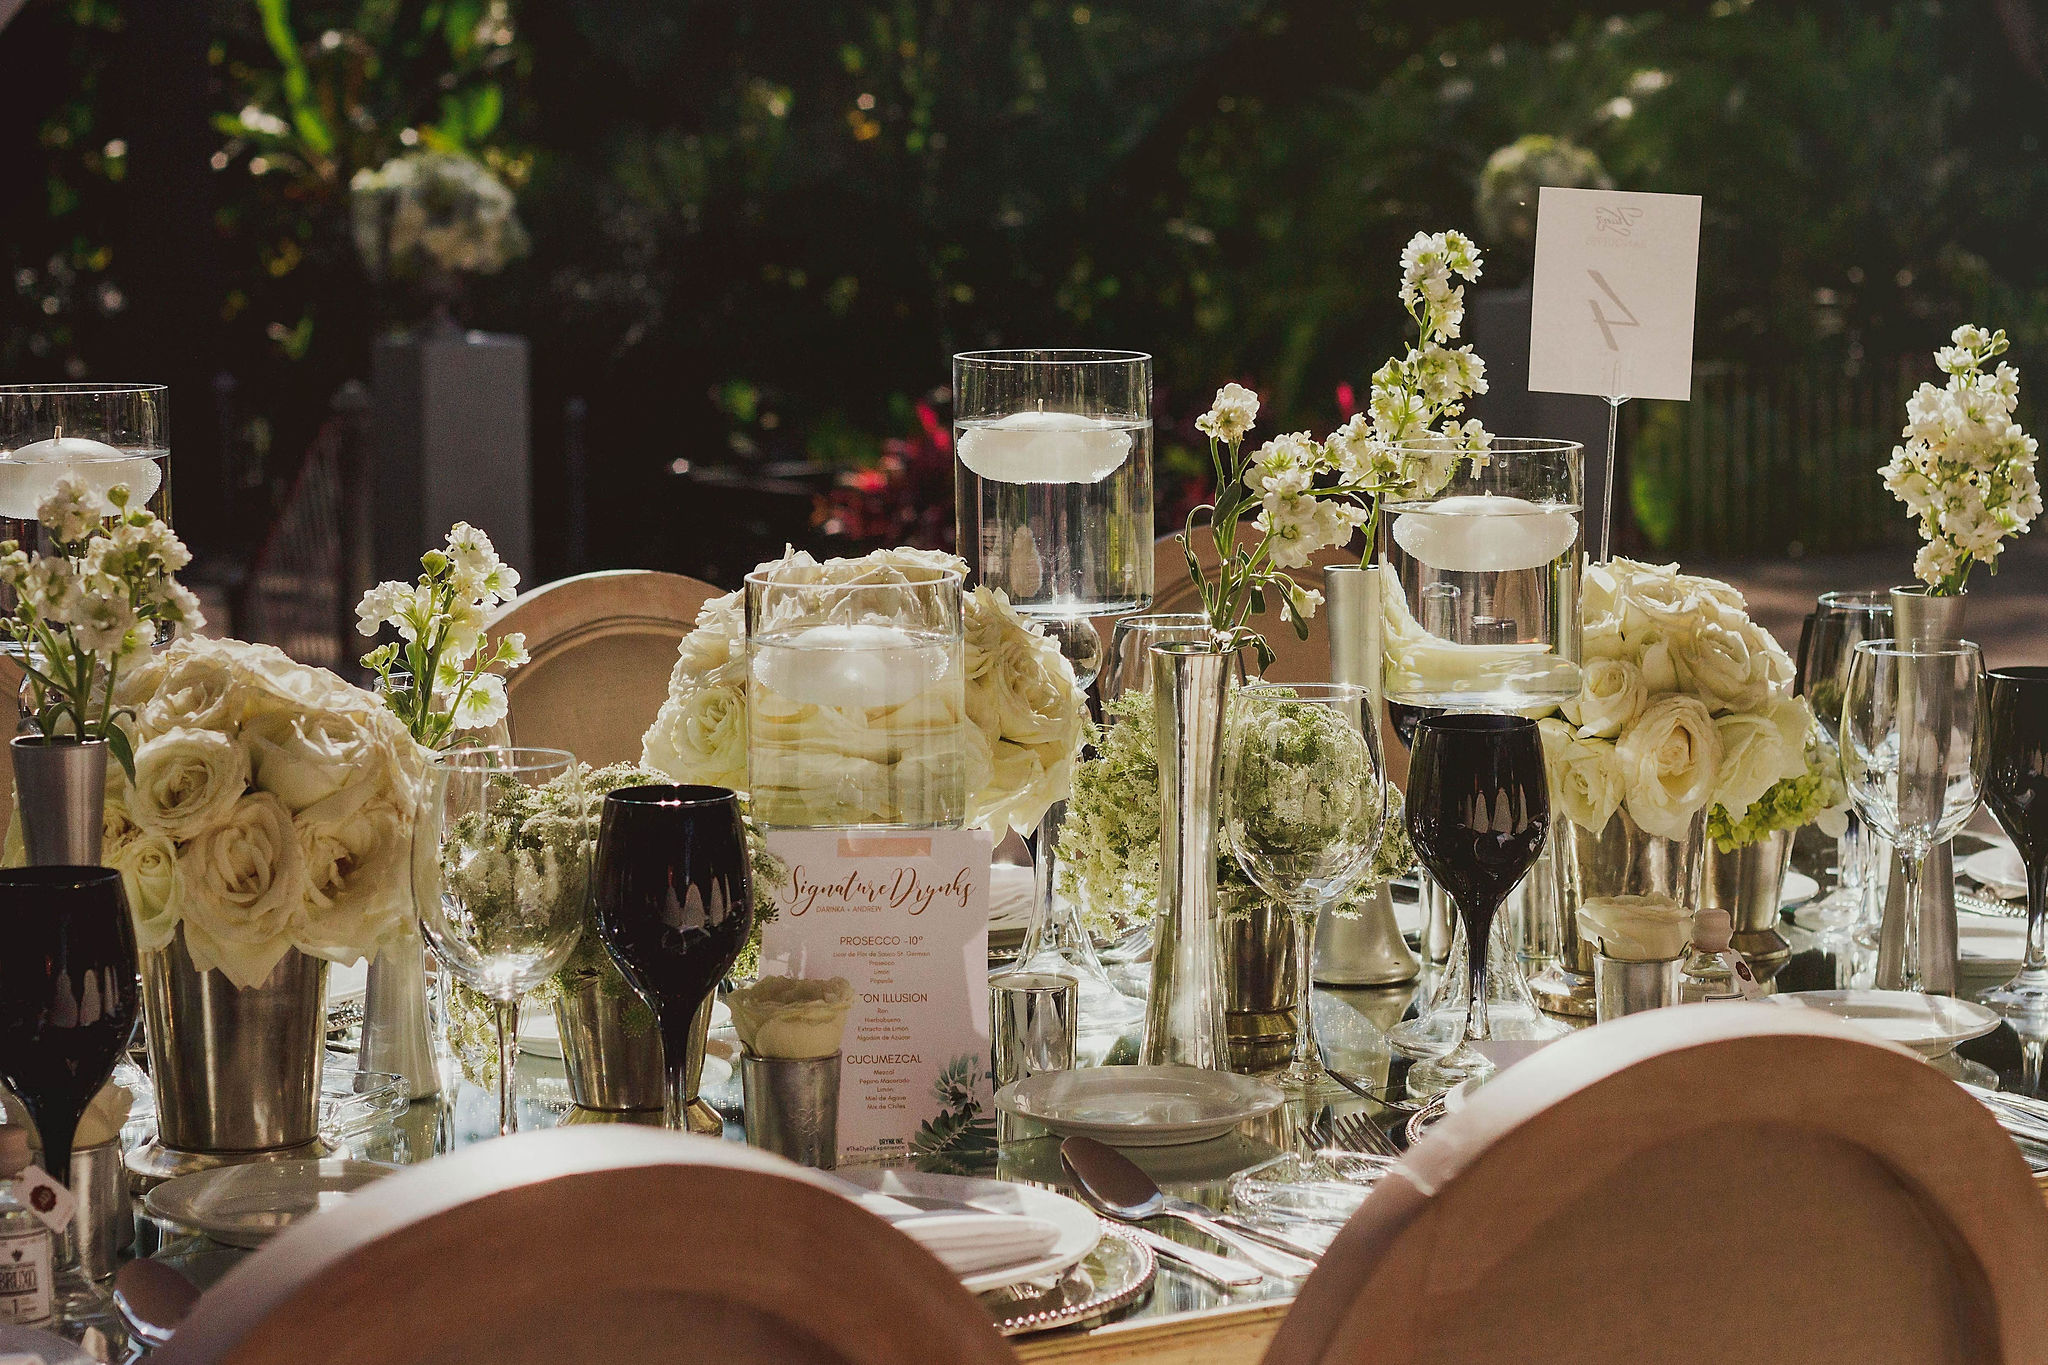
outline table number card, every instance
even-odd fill
[[[1533,282],[1529,390],[1622,398],[1690,399],[1701,207],[1700,196],[1544,187],[1540,192]]]
[[[773,895],[779,914],[763,931],[762,973],[809,978],[845,977],[855,993],[842,1051],[838,1137],[842,1162],[902,1162],[914,1151],[944,1149],[967,1152],[994,1145],[987,960],[991,840],[982,831],[890,831],[788,830],[768,833],[767,844],[789,871]]]

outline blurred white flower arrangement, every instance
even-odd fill
[[[28,715],[43,736],[106,740],[125,773],[133,774],[134,760],[128,735],[118,726],[117,689],[123,669],[140,661],[156,641],[158,622],[189,632],[205,624],[196,596],[173,577],[192,560],[189,552],[170,527],[144,508],[129,508],[130,490],[121,484],[109,489],[104,502],[81,481],[66,477],[39,509],[38,517],[55,553],[33,555],[14,541],[0,542],[0,583],[15,593],[14,609],[0,622],[0,630],[24,648],[22,662],[28,676]]]
[[[1942,389],[1924,382],[1908,402],[1903,440],[1881,472],[1887,488],[1917,517],[1924,544],[1915,562],[1915,574],[1937,596],[1963,593],[1974,564],[1985,564],[1994,572],[2003,539],[2025,532],[2044,507],[2035,471],[2037,443],[2014,419],[2020,376],[2008,362],[1987,370],[1989,363],[2008,349],[2006,334],[1966,324],[1953,332],[1950,345],[1936,351],[1937,366],[1950,377]]]
[[[1258,396],[1234,382],[1225,386],[1196,425],[1209,439],[1217,491],[1214,502],[1194,509],[1178,537],[1212,629],[1227,645],[1255,647],[1263,663],[1271,661],[1270,647],[1247,623],[1272,600],[1303,639],[1322,595],[1295,582],[1289,571],[1306,567],[1318,551],[1346,543],[1363,526],[1369,558],[1383,501],[1433,492],[1447,482],[1460,458],[1483,459],[1490,439],[1479,421],[1459,421],[1466,398],[1486,391],[1483,362],[1468,345],[1455,347],[1464,315],[1463,284],[1481,275],[1481,253],[1463,233],[1417,233],[1402,251],[1399,297],[1418,329],[1418,340],[1373,375],[1368,407],[1320,443],[1304,432],[1277,436],[1247,455],[1242,447],[1258,413]],[[1202,572],[1192,537],[1204,515],[1220,573],[1212,584]],[[1254,511],[1259,540],[1240,545],[1239,526]]]
[[[406,281],[494,274],[529,250],[529,239],[519,219],[512,191],[483,163],[461,152],[434,150],[397,156],[376,170],[359,170],[351,181],[351,216],[356,247],[371,276]]]
[[[498,557],[488,535],[464,522],[449,531],[445,547],[422,555],[422,573],[413,584],[390,580],[366,591],[357,608],[359,632],[372,639],[388,626],[396,629],[401,641],[386,643],[363,657],[362,663],[376,674],[375,689],[417,742],[432,750],[446,747],[457,731],[487,730],[504,720],[507,710],[505,677],[491,669],[513,670],[528,661],[523,635],[514,631],[503,636],[487,652],[482,649],[484,628],[491,609],[514,599],[520,575]]]

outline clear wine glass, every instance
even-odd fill
[[[1983,669],[1978,645],[1967,641],[1919,645],[1884,638],[1856,645],[1848,671],[1840,723],[1841,749],[1850,797],[1870,827],[1892,844],[1901,858],[1900,874],[1905,877],[1903,975],[1905,990],[1920,990],[1921,868],[1928,851],[1959,831],[1978,807],[1985,760],[1977,726]]]
[[[1536,861],[1546,840],[1550,817],[1549,791],[1537,722],[1526,717],[1483,713],[1452,713],[1424,718],[1416,729],[1405,813],[1411,841],[1423,866],[1450,892],[1466,929],[1470,986],[1465,1027],[1457,1047],[1442,1057],[1418,1064],[1409,1074],[1410,1095],[1433,1093],[1496,1070],[1495,1063],[1473,1044],[1491,1040],[1487,1013],[1489,949],[1493,922],[1503,901]]]
[[[1843,695],[1849,665],[1856,644],[1892,636],[1892,609],[1888,589],[1821,593],[1803,631],[1796,663],[1795,692],[1807,698],[1828,738],[1838,744]],[[1875,892],[1882,850],[1864,829],[1861,816],[1851,810],[1837,848],[1837,888],[1815,910],[1823,926],[1853,928],[1874,945],[1881,906]]]
[[[1382,834],[1386,808],[1385,771],[1378,748],[1377,726],[1365,723],[1373,701],[1365,688],[1342,684],[1281,686],[1261,684],[1242,689],[1235,698],[1226,739],[1221,818],[1226,841],[1239,865],[1255,884],[1301,921],[1293,930],[1295,1035],[1291,1059],[1271,1078],[1286,1089],[1311,1095],[1331,1083],[1317,1048],[1310,1004],[1312,952],[1317,916],[1355,889],[1369,871]]]
[[[1207,618],[1199,613],[1134,614],[1116,619],[1110,649],[1098,682],[1098,692],[1104,707],[1131,691],[1150,691],[1152,684],[1150,651],[1153,645],[1178,642],[1195,643],[1207,641],[1213,634]]]
[[[2034,1032],[2048,1012],[2048,667],[2020,667],[1990,671],[1985,678],[1985,802],[2018,851],[2027,872],[2028,908],[2025,953],[2019,973],[2009,982],[1981,993],[1979,999],[2008,1015],[2027,1017]]]
[[[565,750],[478,746],[437,755],[430,770],[440,796],[441,828],[437,860],[427,853],[431,841],[419,841],[413,870],[423,927],[441,962],[458,980],[493,1001],[496,1024],[500,1134],[515,1132],[514,1084],[520,1000],[562,966],[577,943],[583,928],[591,832],[574,757]]]

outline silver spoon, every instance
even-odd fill
[[[1127,1157],[1105,1144],[1083,1136],[1066,1137],[1061,1146],[1062,1161],[1089,1203],[1099,1211],[1122,1221],[1138,1222],[1157,1217],[1173,1218],[1199,1229],[1269,1275],[1290,1279],[1302,1278],[1314,1268],[1312,1261],[1265,1245],[1248,1235],[1222,1226],[1199,1204],[1166,1195],[1153,1179]]]

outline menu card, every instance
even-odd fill
[[[789,871],[773,896],[779,915],[763,929],[762,974],[812,978],[844,977],[855,991],[842,1052],[838,1130],[840,1160],[845,1163],[901,1163],[914,1153],[969,1155],[994,1146],[987,959],[991,839],[983,831],[901,831],[788,830],[769,832],[766,843]]]
[[[1531,304],[1530,390],[1620,398],[1690,399],[1701,204],[1700,196],[1543,187],[1540,191]]]

